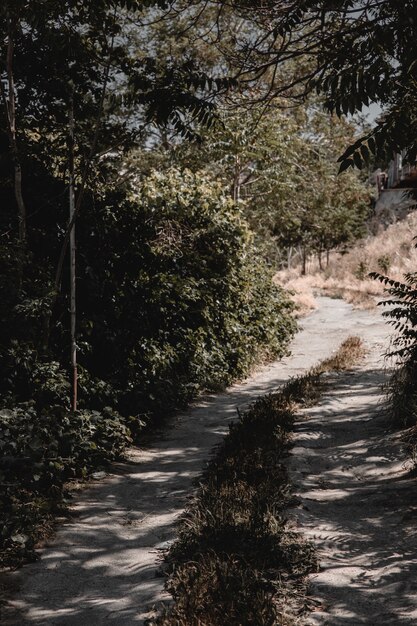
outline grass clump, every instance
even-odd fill
[[[317,569],[317,560],[313,547],[294,531],[286,517],[286,510],[295,500],[285,462],[290,450],[297,407],[318,401],[324,386],[321,376],[325,371],[348,369],[364,352],[359,338],[348,338],[333,357],[322,362],[305,375],[289,381],[280,392],[261,397],[229,427],[229,433],[207,467],[198,492],[182,518],[178,538],[167,556],[168,575],[167,588],[174,598],[173,606],[150,624],[158,626],[266,626],[295,624],[305,611],[305,576]]]
[[[351,368],[360,359],[364,356],[365,352],[362,341],[358,336],[350,336],[341,345],[335,355],[323,361],[316,367],[320,374],[327,371],[343,371]]]
[[[310,406],[314,404],[319,400],[323,386],[322,374],[333,371],[339,372],[349,369],[363,357],[365,353],[362,341],[358,336],[352,336],[343,341],[336,353],[330,357],[322,361],[303,376],[297,377],[289,381],[285,386],[283,392],[288,400],[306,406]]]
[[[264,626],[275,624],[279,618],[280,578],[290,576],[295,581],[316,568],[316,561],[312,548],[287,528],[284,512],[292,497],[288,474],[282,460],[287,456],[294,414],[289,411],[285,398],[271,395],[258,401],[231,427],[229,436],[210,464],[198,496],[184,517],[178,540],[172,549],[169,558],[171,574],[167,587],[176,601],[172,612],[158,621],[161,626],[186,624],[192,626],[235,624],[250,624]]]

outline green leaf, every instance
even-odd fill
[[[351,159],[344,159],[346,160],[342,161],[339,170],[339,174],[344,172],[345,171],[349,168],[353,168],[354,164],[353,160]]]

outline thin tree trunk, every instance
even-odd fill
[[[110,47],[109,58],[105,71],[95,125],[94,134],[88,157],[85,162],[80,184],[78,189],[78,193],[73,214],[68,225],[61,248],[55,275],[55,290],[57,294],[60,289],[63,269],[67,248],[70,242],[70,234],[81,209],[83,199],[86,189],[89,171],[91,165],[96,154],[96,150],[100,131],[105,100],[109,79],[111,64],[111,55],[114,48],[114,35],[113,33]],[[116,7],[114,13],[114,20],[116,16]]]
[[[322,257],[322,253],[320,249],[318,252],[318,256],[319,268],[322,272],[323,270]]]
[[[240,160],[239,155],[236,155],[235,160],[235,169],[233,185],[233,202],[238,203],[240,199],[240,178],[241,174],[240,167]]]
[[[307,258],[307,254],[305,246],[303,246],[302,249],[302,264],[301,275],[306,275],[306,268]]]
[[[0,87],[2,99],[5,106],[10,149],[11,151],[14,169],[14,191],[18,211],[19,233],[19,241],[23,249],[26,244],[27,233],[26,216],[26,208],[22,191],[22,170],[19,155],[16,133],[16,99],[13,67],[14,53],[14,34],[16,26],[9,17],[8,24],[6,68],[7,76],[8,92],[7,96],[2,82],[0,79]]]
[[[330,251],[328,248],[326,251],[326,267],[330,266],[329,265]]]
[[[70,251],[70,315],[71,345],[70,349],[71,355],[72,387],[71,402],[71,407],[73,411],[77,410],[78,381],[77,364],[76,324],[76,251],[75,224],[73,219],[75,210],[75,195],[74,188],[75,184],[74,175],[74,101],[72,96],[69,111],[69,210],[69,223],[72,224],[70,231],[70,241],[69,245]]]

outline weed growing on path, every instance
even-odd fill
[[[341,345],[336,353],[331,357],[324,360],[312,370],[322,373],[330,371],[342,371],[350,369],[353,366],[364,356],[365,352],[362,341],[359,337],[355,336],[346,339]]]
[[[296,404],[306,406],[311,406],[318,402],[323,388],[323,379],[320,377],[325,373],[333,371],[343,371],[349,369],[359,360],[364,356],[365,352],[362,341],[359,337],[348,337],[340,346],[336,353],[332,356],[322,361],[317,365],[312,368],[304,375],[290,380],[285,386],[282,393],[287,398]]]
[[[260,398],[229,427],[229,433],[206,469],[198,492],[182,518],[178,538],[167,556],[169,578],[166,586],[174,599],[173,607],[151,623],[155,626],[237,626],[243,625],[266,626],[295,624],[306,609],[305,576],[318,568],[314,548],[292,529],[286,518],[285,509],[295,501],[285,463],[291,446],[292,430],[298,406],[317,402],[324,387],[323,373],[351,368],[364,353],[361,339],[352,336],[344,342],[334,356],[320,363],[303,376],[290,380],[281,391]]]

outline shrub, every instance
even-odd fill
[[[393,348],[389,356],[396,356],[403,362],[417,360],[417,273],[408,273],[404,275],[405,281],[399,282],[374,272],[370,276],[370,277],[381,282],[385,285],[385,291],[390,297],[378,303],[383,306],[390,306],[389,310],[384,311],[383,315],[388,319],[388,323],[394,326],[397,334],[393,341]]]
[[[89,470],[117,457],[130,441],[129,430],[115,410],[106,407],[102,412],[94,411],[83,411],[69,412],[61,407],[50,407],[38,412],[33,405],[28,404],[9,409],[0,410],[0,445],[2,476],[6,482],[19,476],[21,485],[28,488],[45,491],[52,485],[61,485],[69,478],[86,476]]]
[[[120,455],[130,440],[130,433],[118,414],[109,408],[102,411],[82,411],[71,413],[58,406],[38,411],[32,403],[0,411],[0,498],[2,513],[2,531],[0,537],[0,561],[6,564],[13,554],[14,559],[19,551],[23,554],[33,543],[33,534],[40,521],[62,498],[64,483],[71,478],[85,478],[91,470],[103,466]]]
[[[417,387],[416,383],[417,363],[417,273],[411,273],[405,274],[405,282],[399,282],[377,273],[371,273],[370,277],[385,284],[385,290],[389,297],[378,304],[391,307],[383,314],[398,333],[392,341],[392,348],[389,355],[397,358],[397,368],[390,380],[388,387],[388,394],[392,410],[393,422],[399,426],[410,426],[417,423]]]
[[[377,264],[379,268],[382,272],[386,273],[388,272],[391,265],[391,259],[389,255],[385,254],[377,258]]]
[[[364,280],[367,275],[368,271],[368,265],[366,260],[361,260],[358,265],[355,271],[354,272],[354,276],[359,280]]]
[[[80,241],[79,248],[85,251],[80,272],[80,314],[83,320],[81,341],[88,345],[81,362],[94,378],[112,385],[118,400],[118,410],[126,414],[166,412],[184,404],[203,389],[223,387],[234,378],[243,376],[261,355],[282,356],[294,329],[290,303],[280,288],[272,284],[271,272],[256,255],[251,234],[241,214],[216,183],[190,172],[172,169],[162,174],[153,172],[126,198],[117,203],[115,199],[89,215],[90,222],[84,231],[94,234],[94,245],[89,241]],[[111,232],[112,250],[107,246]]]

